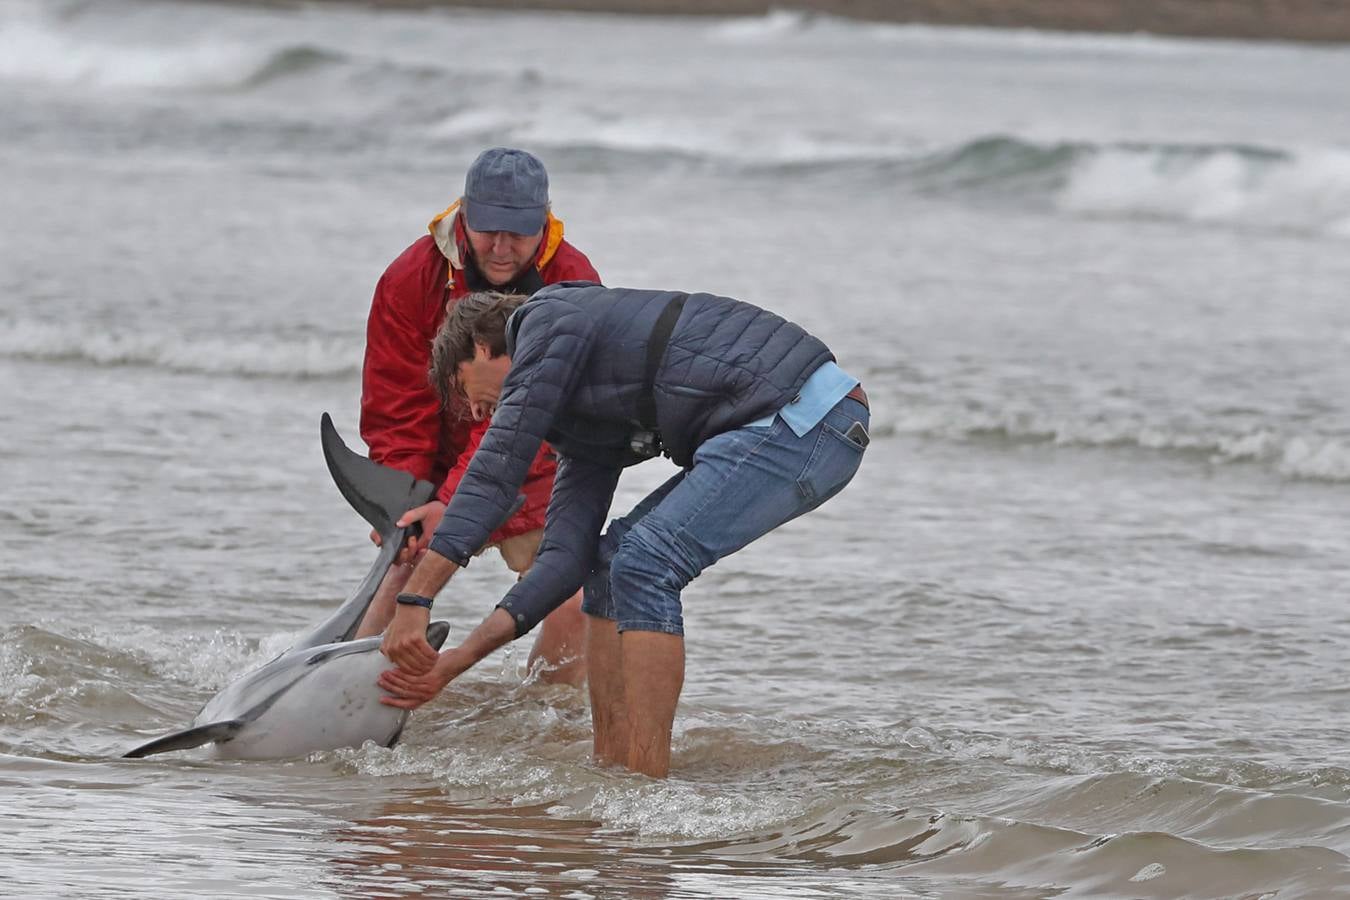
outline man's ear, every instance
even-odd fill
[[[494,356],[489,346],[485,342],[478,340],[474,340],[475,352],[475,357],[482,359],[492,359]]]

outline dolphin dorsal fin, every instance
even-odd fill
[[[382,536],[387,537],[396,530],[395,522],[406,511],[427,502],[435,492],[435,486],[425,481],[417,480],[410,474],[377,463],[349,449],[338,434],[329,414],[324,412],[321,421],[321,440],[326,463],[339,490],[353,508]]]

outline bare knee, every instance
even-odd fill
[[[496,546],[508,568],[518,576],[523,576],[532,566],[536,558],[543,534],[542,528],[501,540]]]
[[[528,661],[531,670],[538,662],[544,665],[539,679],[546,683],[579,686],[587,679],[586,627],[585,616],[581,611],[581,593],[577,593],[545,618],[540,628]]]

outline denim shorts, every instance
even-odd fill
[[[697,448],[691,468],[680,472],[646,497],[628,514],[611,522],[600,543],[596,569],[585,584],[582,610],[591,615],[616,621],[619,632],[631,630],[684,634],[680,593],[687,584],[707,567],[788,521],[821,505],[846,486],[859,468],[868,439],[865,431],[870,421],[867,407],[852,398],[841,399],[812,430],[800,437],[777,415],[770,424],[746,426],[715,436]]]

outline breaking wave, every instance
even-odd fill
[[[296,45],[273,51],[257,66],[238,83],[251,87],[264,85],[271,81],[345,62],[347,58],[342,54],[307,45]]]
[[[1072,412],[1031,408],[1025,403],[958,396],[943,398],[908,397],[884,405],[900,412],[888,422],[877,421],[878,431],[957,441],[1035,443],[1069,447],[1121,448],[1187,455],[1215,465],[1255,464],[1287,479],[1350,484],[1350,435],[1322,430],[1300,430],[1280,421],[1254,419],[1237,422],[1202,415],[1180,425],[1167,409],[1111,413],[1090,407]],[[0,319],[0,358],[56,362],[75,362],[102,367],[142,367],[178,373],[292,379],[348,378],[359,374],[364,345],[360,337],[308,336],[186,336],[178,333],[81,329],[44,322]]]
[[[178,87],[193,88],[228,86],[240,83],[250,71],[266,64],[253,52],[241,47],[205,44],[195,46],[122,48],[79,39],[44,27],[40,22],[20,20],[7,22],[0,31],[0,79],[32,83],[113,88]]]
[[[631,117],[589,118],[571,111],[515,125],[488,114],[461,113],[435,126],[435,136],[450,139],[490,137],[547,149],[555,157],[591,158],[594,164],[625,166],[689,165],[776,178],[808,175],[825,181],[837,177],[870,179],[878,190],[1009,204],[1077,216],[1153,219],[1350,237],[1350,150],[1336,147],[1293,149],[1235,144],[1185,144],[1121,142],[1039,142],[1008,135],[994,135],[940,147],[921,147],[903,140],[824,137],[804,131],[761,134],[737,131],[733,124],[720,129],[678,127],[667,119]]]
[[[1001,441],[1098,448],[1127,448],[1197,456],[1212,464],[1256,464],[1288,479],[1350,483],[1350,435],[1292,431],[1274,424],[1236,426],[1213,419],[1201,419],[1186,427],[1162,422],[1165,414],[1106,417],[1088,410],[1064,415],[1009,407],[994,409],[985,404],[929,405],[898,403],[895,407],[904,410],[892,426],[898,433],[965,441]]]
[[[70,88],[242,92],[287,112],[303,108],[306,152],[340,153],[363,149],[349,138],[352,111],[389,125],[383,130],[405,159],[412,141],[434,156],[446,148],[504,142],[541,149],[562,164],[613,169],[691,167],[752,177],[842,179],[869,184],[877,191],[954,197],[964,202],[1000,202],[1072,216],[1148,219],[1350,237],[1350,147],[1030,138],[1016,133],[993,133],[936,145],[918,140],[901,125],[863,120],[827,127],[805,120],[766,130],[758,120],[732,116],[710,119],[700,110],[626,103],[624,97],[598,105],[593,100],[601,86],[579,69],[566,91],[543,102],[543,86],[561,87],[560,77],[526,65],[487,76],[446,60],[405,58],[386,51],[292,37],[255,23],[236,35],[189,32],[187,40],[108,33],[119,22],[88,10],[63,16],[42,5],[9,6],[0,21],[0,81],[32,82]],[[764,17],[721,21],[705,32],[713,44],[816,39],[839,32],[854,47],[860,34],[893,43],[911,41],[923,46],[1043,43],[1049,53],[1108,48],[1124,53],[1194,52],[1191,43],[1125,36],[1025,34],[846,23],[798,12],[778,11]],[[1290,50],[1273,46],[1244,53],[1285,54]]]
[[[64,17],[39,7],[10,6],[0,18],[0,80],[83,88],[192,90],[254,87],[286,76],[341,62],[346,58],[340,53],[308,45],[270,47],[250,42],[203,38],[186,43],[175,41],[127,43],[104,36],[97,30],[82,28],[77,9]]]
[[[1350,150],[1328,148],[1294,152],[1242,146],[1195,147],[1119,145],[1075,148],[1066,167],[1064,184],[1054,197],[1056,207],[1070,212],[1106,215],[1132,215],[1197,222],[1214,222],[1325,233],[1350,238]]]
[[[362,340],[324,337],[186,337],[180,334],[78,329],[55,324],[22,320],[6,322],[0,330],[0,357],[44,361],[75,361],[106,367],[126,366],[152,368],[184,373],[308,379],[347,376],[359,373],[364,346]]]
[[[967,49],[1005,51],[1010,48],[1057,56],[1104,56],[1162,58],[1202,55],[1211,57],[1231,52],[1279,58],[1309,52],[1307,45],[1161,35],[1144,32],[1130,33],[1067,31],[1019,27],[879,22],[851,19],[812,10],[774,8],[761,15],[738,17],[710,25],[706,31],[712,41],[734,45],[758,45],[802,42],[823,43],[835,38],[853,43],[864,41],[882,45],[911,45],[923,49],[963,50]]]

